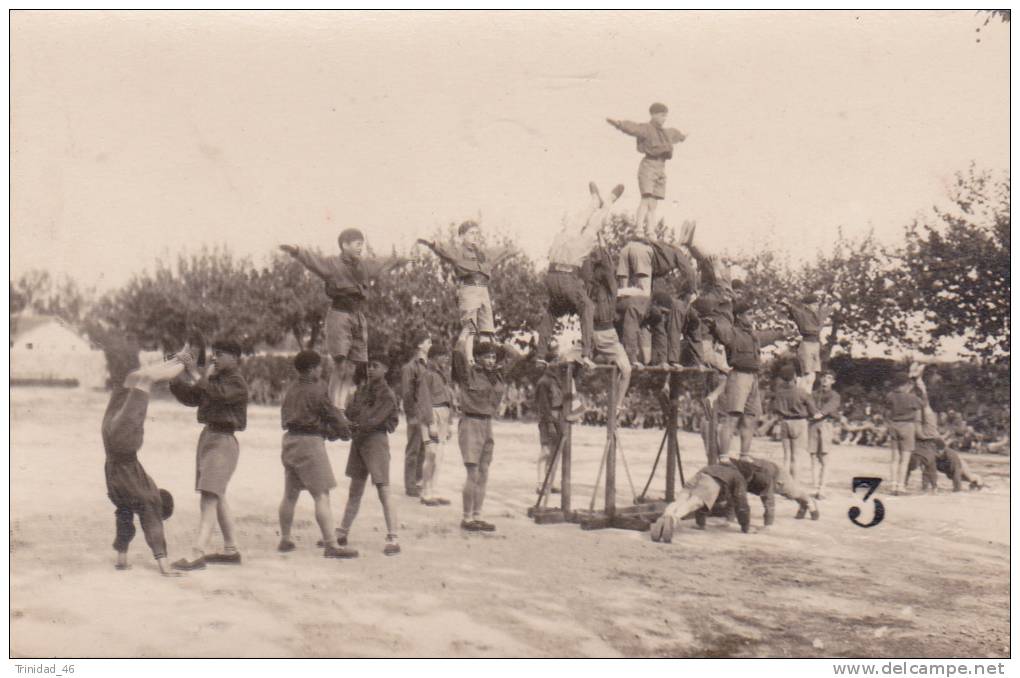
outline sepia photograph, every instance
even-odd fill
[[[669,664],[701,676],[728,667],[784,675],[1004,675],[1011,656],[1010,541],[1010,9],[822,10],[501,11],[9,10],[9,674],[136,675],[145,669],[188,670],[179,660],[650,658],[719,661]]]

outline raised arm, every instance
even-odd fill
[[[328,279],[332,273],[332,268],[329,259],[317,253],[301,247],[290,245],[281,245],[279,248],[295,259],[311,272],[321,278]]]
[[[623,120],[619,120],[608,118],[605,120],[612,126],[624,133],[634,137],[642,136],[644,129],[644,124]]]
[[[754,332],[755,337],[758,339],[760,345],[765,346],[785,339],[789,336],[789,332],[787,330],[779,328],[772,329],[760,330]]]
[[[453,250],[447,246],[436,241],[431,241],[423,239],[418,239],[417,242],[429,248],[435,255],[448,264],[456,264],[457,260],[457,256]]]

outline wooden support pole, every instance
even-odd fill
[[[564,438],[562,442],[562,462],[561,469],[562,473],[561,486],[561,509],[566,516],[571,510],[571,464],[572,424],[568,419],[573,403],[574,388],[573,377],[573,364],[568,364],[566,371],[564,388],[562,389],[564,401],[561,410],[562,434]]]
[[[615,489],[617,426],[617,370],[614,364],[610,374],[610,379],[608,396],[607,421],[606,485],[605,496],[605,515],[611,519],[615,515],[616,507],[616,487]]]
[[[666,468],[666,483],[665,498],[667,502],[674,502],[676,495],[675,478],[677,470],[677,461],[679,453],[677,435],[677,424],[678,404],[677,399],[670,394],[669,402],[666,408],[667,416],[666,421],[667,459]]]

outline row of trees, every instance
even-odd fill
[[[871,233],[855,238],[840,232],[830,250],[810,262],[794,264],[770,246],[743,253],[729,253],[731,259],[749,271],[749,288],[759,304],[762,322],[782,322],[779,310],[769,302],[820,289],[826,290],[835,302],[827,348],[874,342],[932,353],[943,337],[962,336],[973,355],[989,361],[1008,361],[1010,345],[1009,313],[1010,179],[971,169],[959,175],[951,191],[952,210],[934,209],[928,217],[907,225],[902,246],[884,248]],[[287,336],[303,347],[320,347],[326,300],[321,282],[282,252],[273,252],[261,267],[222,248],[180,254],[176,262],[158,262],[153,270],[136,274],[125,286],[103,295],[34,270],[10,282],[12,332],[18,311],[28,308],[56,315],[83,328],[97,343],[106,344],[115,335],[132,335],[143,346],[173,349],[194,333],[209,337],[228,335],[240,340],[246,352],[278,344]],[[436,336],[453,337],[459,328],[451,274],[431,254],[399,268],[377,282],[367,313],[374,337],[397,350],[405,349],[411,327],[424,326]],[[544,306],[543,274],[519,249],[494,272],[492,292],[501,339],[536,329]],[[637,232],[630,216],[615,215],[602,234],[607,247],[614,253]],[[661,223],[653,237],[674,241],[674,231]],[[453,226],[434,236],[452,241]],[[515,246],[504,238],[500,245]]]

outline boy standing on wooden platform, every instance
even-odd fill
[[[362,232],[355,228],[347,228],[338,237],[339,257],[324,257],[313,251],[292,245],[281,245],[280,249],[294,258],[312,273],[323,279],[326,293],[332,303],[325,317],[325,349],[334,362],[329,381],[330,398],[343,417],[345,407],[355,386],[356,366],[367,361],[368,330],[363,308],[367,297],[369,282],[409,260],[400,256],[383,259],[363,258],[365,238]]]
[[[159,489],[140,464],[137,455],[142,445],[150,388],[156,382],[173,379],[185,368],[177,358],[167,362],[137,369],[126,375],[114,375],[115,383],[102,423],[101,429],[104,448],[106,453],[105,474],[108,497],[115,506],[116,535],[113,547],[117,553],[116,570],[130,569],[127,558],[129,544],[135,535],[134,518],[137,514],[146,541],[152,551],[160,572],[163,576],[180,576],[167,565],[167,548],[162,522],[169,518],[173,510],[173,500],[168,491]]]
[[[389,359],[385,353],[373,351],[369,355],[366,381],[358,387],[348,411],[352,433],[352,441],[345,473],[351,480],[348,500],[340,527],[337,531],[339,545],[346,546],[350,530],[358,512],[369,474],[376,488],[382,508],[387,531],[384,555],[400,554],[397,532],[397,518],[389,488],[389,454],[388,434],[394,431],[399,421],[399,408],[396,397],[386,381]]]
[[[196,489],[200,494],[200,522],[192,559],[181,559],[172,564],[175,569],[184,570],[203,569],[207,563],[241,564],[241,557],[234,539],[233,521],[225,493],[238,462],[239,448],[234,432],[246,429],[248,393],[247,385],[239,370],[241,349],[239,344],[231,340],[220,340],[213,343],[211,365],[204,373],[199,369],[193,356],[185,350],[176,356],[185,366],[190,383],[177,379],[171,382],[170,389],[179,402],[190,407],[197,407],[197,421],[205,425],[199,437],[196,464]],[[218,554],[206,554],[214,527],[218,523],[223,537],[225,550]]]
[[[664,199],[666,186],[665,161],[672,158],[674,145],[683,142],[687,136],[676,129],[664,127],[668,114],[668,109],[663,103],[653,103],[649,109],[651,119],[646,124],[606,118],[609,124],[626,134],[637,138],[637,151],[644,155],[638,167],[638,182],[641,198],[636,218],[636,226],[651,232],[655,225],[655,213],[658,201]]]
[[[540,359],[544,358],[552,334],[554,320],[564,315],[575,313],[579,316],[582,345],[581,364],[591,368],[594,303],[587,293],[586,284],[591,272],[589,257],[595,247],[599,232],[610,215],[610,208],[624,191],[621,184],[613,189],[610,200],[606,202],[601,198],[597,185],[590,181],[589,188],[592,203],[579,215],[567,221],[555,237],[549,251],[549,269],[544,279],[549,296],[547,308],[538,330],[539,340],[537,349]]]
[[[453,267],[457,283],[458,308],[461,315],[461,331],[458,343],[463,344],[469,366],[474,363],[474,347],[477,336],[481,334],[491,339],[495,331],[493,309],[489,289],[493,268],[514,253],[510,247],[491,251],[482,247],[482,233],[476,221],[464,221],[458,228],[460,243],[452,246],[422,239],[417,241],[430,249],[443,261]]]
[[[281,460],[285,470],[285,483],[284,496],[279,507],[280,539],[278,552],[292,552],[296,547],[290,537],[296,504],[302,490],[307,490],[313,497],[316,521],[320,529],[325,558],[345,558],[357,556],[357,551],[338,546],[334,531],[335,526],[330,500],[330,493],[337,485],[325,447],[324,440],[349,439],[350,431],[329,399],[326,387],[321,380],[321,358],[316,351],[303,350],[294,358],[294,366],[300,376],[285,393],[281,409],[281,423],[286,432],[283,436]]]

